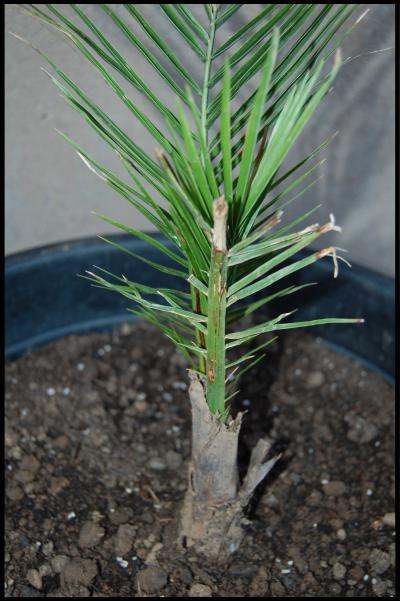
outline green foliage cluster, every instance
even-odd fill
[[[269,287],[329,254],[337,261],[334,247],[286,262],[326,232],[337,228],[332,220],[323,226],[314,225],[295,230],[313,211],[302,214],[288,224],[280,224],[284,207],[307,191],[314,182],[303,184],[323,162],[314,158],[331,140],[327,140],[292,168],[284,171],[285,158],[331,86],[341,63],[337,48],[354,25],[343,31],[343,26],[355,10],[355,5],[275,4],[261,5],[259,13],[219,44],[224,25],[237,13],[245,15],[247,5],[205,4],[203,18],[186,4],[156,4],[152,23],[144,17],[138,5],[96,5],[104,12],[136,51],[154,69],[155,81],[144,81],[130,60],[115,47],[85,9],[73,4],[69,12],[57,5],[21,5],[28,13],[61,31],[98,73],[135,118],[149,132],[158,148],[155,156],[148,155],[94,100],[48,57],[43,54],[54,72],[48,74],[66,100],[118,155],[127,174],[124,180],[94,159],[74,141],[64,136],[93,171],[144,215],[168,242],[99,214],[101,219],[155,247],[167,260],[158,264],[139,256],[154,269],[188,282],[186,291],[170,288],[151,288],[100,268],[87,276],[98,286],[120,293],[133,303],[130,310],[159,327],[188,359],[190,365],[207,379],[207,398],[211,412],[226,416],[227,401],[241,374],[260,359],[261,346],[233,361],[227,358],[230,350],[266,332],[329,323],[348,323],[360,320],[327,318],[306,322],[287,321],[288,314],[282,314],[262,324],[244,329],[235,328],[235,323],[275,298],[295,293],[303,286]],[[167,19],[181,42],[182,52],[189,53],[202,64],[203,80],[198,82],[157,30],[160,19]],[[168,127],[169,135],[165,135],[130,96],[132,86],[158,112]],[[226,212],[226,247],[221,249],[213,243],[215,211],[219,209]],[[156,93],[156,77],[162,78],[178,101],[173,112]],[[255,77],[259,78],[256,90],[247,94],[248,84]],[[167,201],[164,209],[154,198],[155,192]],[[240,94],[243,99],[233,111],[233,100]],[[262,291],[265,297],[255,301],[251,296]],[[112,241],[108,241],[125,252],[134,253]]]

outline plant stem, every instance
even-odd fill
[[[207,116],[208,116],[208,97],[210,73],[215,35],[215,24],[217,13],[217,5],[211,5],[210,16],[210,30],[208,36],[207,54],[204,69],[204,76],[201,103],[201,126],[203,130],[206,143],[208,143]],[[195,312],[198,313],[204,314],[204,299],[197,289],[191,285],[192,305]],[[202,348],[206,348],[206,341],[203,333],[196,330],[196,340],[198,345]],[[206,369],[206,362],[204,357],[200,357],[199,362],[199,368],[200,372],[205,373]]]
[[[213,206],[214,216],[214,222],[208,300],[207,355],[207,400],[211,413],[224,414],[225,386],[225,337],[226,315],[227,269],[226,227],[228,211],[228,206],[223,196],[214,202]]]
[[[211,4],[211,13],[209,37],[206,59],[204,69],[204,75],[202,95],[201,114],[201,123],[205,136],[206,141],[208,144],[208,130],[207,126],[208,108],[208,99],[209,85],[210,73],[215,35],[215,24],[217,13],[217,4]]]
[[[190,285],[191,294],[192,300],[192,305],[193,309],[197,314],[204,315],[206,314],[206,310],[204,298],[196,288],[192,285]],[[204,333],[196,329],[196,339],[197,345],[201,348],[206,348],[206,338]],[[204,374],[206,373],[206,360],[204,356],[199,356],[199,371]]]

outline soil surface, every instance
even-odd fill
[[[167,339],[151,326],[138,322],[123,325],[118,331],[64,338],[6,365],[6,596],[11,597],[350,597],[394,597],[394,566],[395,562],[393,388],[374,373],[329,349],[321,340],[299,332],[285,336],[267,348],[267,355],[244,379],[232,411],[248,409],[242,431],[239,458],[242,470],[258,437],[268,434],[283,455],[258,493],[258,501],[251,509],[252,522],[242,548],[223,571],[192,552],[177,550],[174,545],[179,510],[186,486],[186,462],[190,453],[190,416],[185,363]]]

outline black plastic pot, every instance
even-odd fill
[[[120,295],[92,287],[88,281],[76,276],[98,265],[118,275],[123,274],[130,279],[149,285],[182,287],[184,282],[158,272],[141,261],[116,249],[95,237],[82,240],[47,246],[7,257],[5,269],[6,301],[6,359],[13,359],[49,341],[67,335],[107,329],[126,319],[134,319],[127,309],[129,301]],[[365,325],[338,325],[310,328],[309,332],[322,337],[340,351],[354,356],[364,364],[380,372],[389,380],[393,380],[395,369],[394,313],[395,305],[394,280],[357,265],[351,269],[343,268],[337,280],[333,280],[331,260],[324,259],[286,279],[285,285],[312,282],[320,283],[267,305],[271,315],[299,307],[294,319],[298,320],[338,316],[365,317]],[[157,250],[127,234],[109,237],[134,253],[166,264],[165,257],[160,258]],[[166,243],[163,238],[156,234],[154,236]]]

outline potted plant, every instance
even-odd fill
[[[333,316],[295,321],[288,319],[293,311],[276,313],[260,323],[247,324],[245,319],[257,310],[306,288],[309,283],[287,286],[281,281],[328,256],[334,260],[334,277],[338,276],[338,259],[345,261],[334,246],[305,254],[298,254],[327,232],[340,231],[332,214],[324,225],[315,224],[298,227],[311,213],[302,214],[289,223],[283,224],[284,207],[292,200],[290,193],[296,189],[296,197],[307,190],[299,188],[320,163],[309,166],[317,151],[329,143],[329,139],[293,168],[285,172],[283,166],[288,153],[331,86],[340,67],[339,36],[327,51],[328,44],[355,9],[346,6],[327,5],[315,15],[312,5],[268,5],[221,46],[216,46],[216,33],[240,5],[204,5],[207,29],[185,5],[160,5],[160,9],[204,65],[204,81],[199,85],[134,5],[123,5],[127,16],[104,4],[100,7],[178,96],[177,112],[170,111],[79,5],[71,5],[82,26],[51,4],[46,11],[33,5],[26,12],[61,31],[103,77],[128,109],[153,136],[158,146],[155,161],[110,118],[48,57],[42,53],[57,75],[48,74],[66,99],[117,153],[130,179],[128,183],[99,163],[75,142],[63,134],[89,168],[140,211],[165,236],[163,240],[99,214],[100,218],[155,248],[160,258],[155,261],[136,253],[114,240],[106,240],[115,248],[186,285],[147,285],[101,268],[84,276],[98,287],[117,292],[130,302],[130,311],[156,326],[173,342],[188,362],[190,382],[189,395],[192,412],[192,441],[187,490],[182,507],[177,544],[224,565],[241,546],[248,522],[247,511],[255,491],[278,461],[280,454],[270,455],[271,441],[263,437],[253,447],[245,474],[239,479],[237,456],[243,411],[232,412],[231,403],[241,376],[264,356],[259,351],[273,342],[271,338],[237,356],[230,353],[268,333],[324,324],[351,324],[364,322],[361,316]],[[113,77],[110,66],[146,97],[164,118],[171,136],[166,137],[130,99],[124,87]],[[182,89],[154,53],[133,34],[127,18],[134,18],[187,85]],[[233,113],[232,100],[255,73],[260,75],[258,89]],[[166,210],[152,198],[155,190],[168,202]],[[226,58],[218,68],[213,68],[218,57]],[[286,42],[297,42],[287,51]],[[229,53],[236,42],[240,49]],[[332,67],[330,57],[336,49]]]

